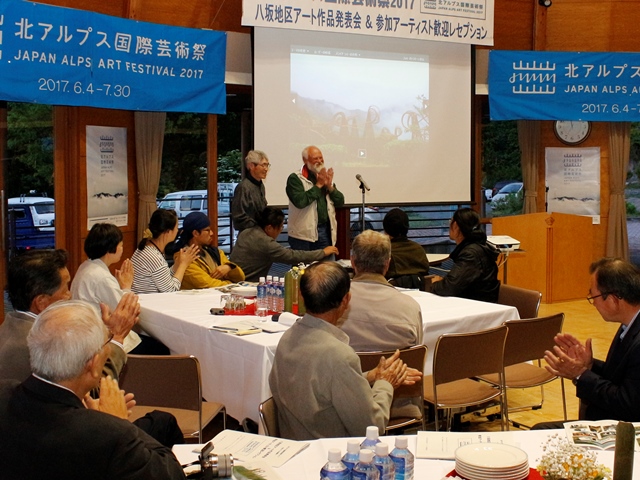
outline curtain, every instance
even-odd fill
[[[156,199],[159,184],[161,169],[163,144],[165,128],[166,112],[135,112],[136,163],[137,171],[139,195],[137,236],[139,241],[143,238],[143,234],[148,225],[149,220],[152,214],[157,208]]]
[[[538,172],[538,161],[540,149],[540,121],[528,120],[520,120],[517,122],[518,132],[518,139],[521,152],[521,166],[523,179],[524,197],[523,214],[532,213],[537,213],[537,194]]]
[[[625,185],[630,153],[630,122],[609,122],[609,160],[610,168],[609,175],[610,199],[609,218],[607,231],[606,252],[607,257],[618,257],[629,261],[629,253],[626,217]]]

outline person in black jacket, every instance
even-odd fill
[[[481,230],[479,214],[470,208],[461,208],[455,212],[450,222],[449,231],[450,238],[458,244],[449,257],[454,261],[454,265],[446,277],[435,277],[432,283],[432,293],[443,296],[454,296],[495,303],[497,303],[500,284],[497,278],[498,272],[496,261],[499,255],[499,251],[487,243],[486,234]]]

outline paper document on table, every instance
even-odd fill
[[[211,329],[219,331],[236,335],[245,335],[257,333],[261,333],[262,330],[258,327],[255,326],[253,321],[249,320],[242,320],[240,321],[230,322],[222,324],[217,324],[210,327]]]
[[[224,430],[211,440],[214,445],[214,449],[215,453],[230,453],[236,458],[242,461],[247,461],[260,460],[271,466],[276,468],[281,466],[298,453],[308,447],[309,443],[253,434],[231,430]]]
[[[616,442],[616,428],[619,421],[609,420],[592,421],[581,420],[563,423],[569,442],[584,447],[606,450],[615,448]],[[636,434],[635,451],[640,451],[640,423],[633,422]]]
[[[464,433],[444,432],[437,432],[417,431],[416,458],[454,460],[456,449],[461,446],[474,443],[496,443],[517,446],[511,434],[506,432],[487,432],[483,433],[475,432]]]

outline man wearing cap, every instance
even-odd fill
[[[228,260],[223,251],[210,245],[211,237],[210,219],[203,212],[192,212],[185,217],[182,230],[176,242],[176,246],[178,250],[187,245],[196,245],[200,247],[199,256],[186,268],[181,285],[181,290],[209,288],[217,287],[245,280],[245,274],[241,268]]]

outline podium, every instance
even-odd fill
[[[593,259],[593,235],[592,218],[559,213],[535,213],[531,214],[506,217],[497,217],[492,220],[492,235],[508,235],[520,241],[521,252],[512,252],[508,259],[508,284],[516,286],[541,291],[543,303],[550,303],[585,298],[588,292],[590,276],[589,267]]]

